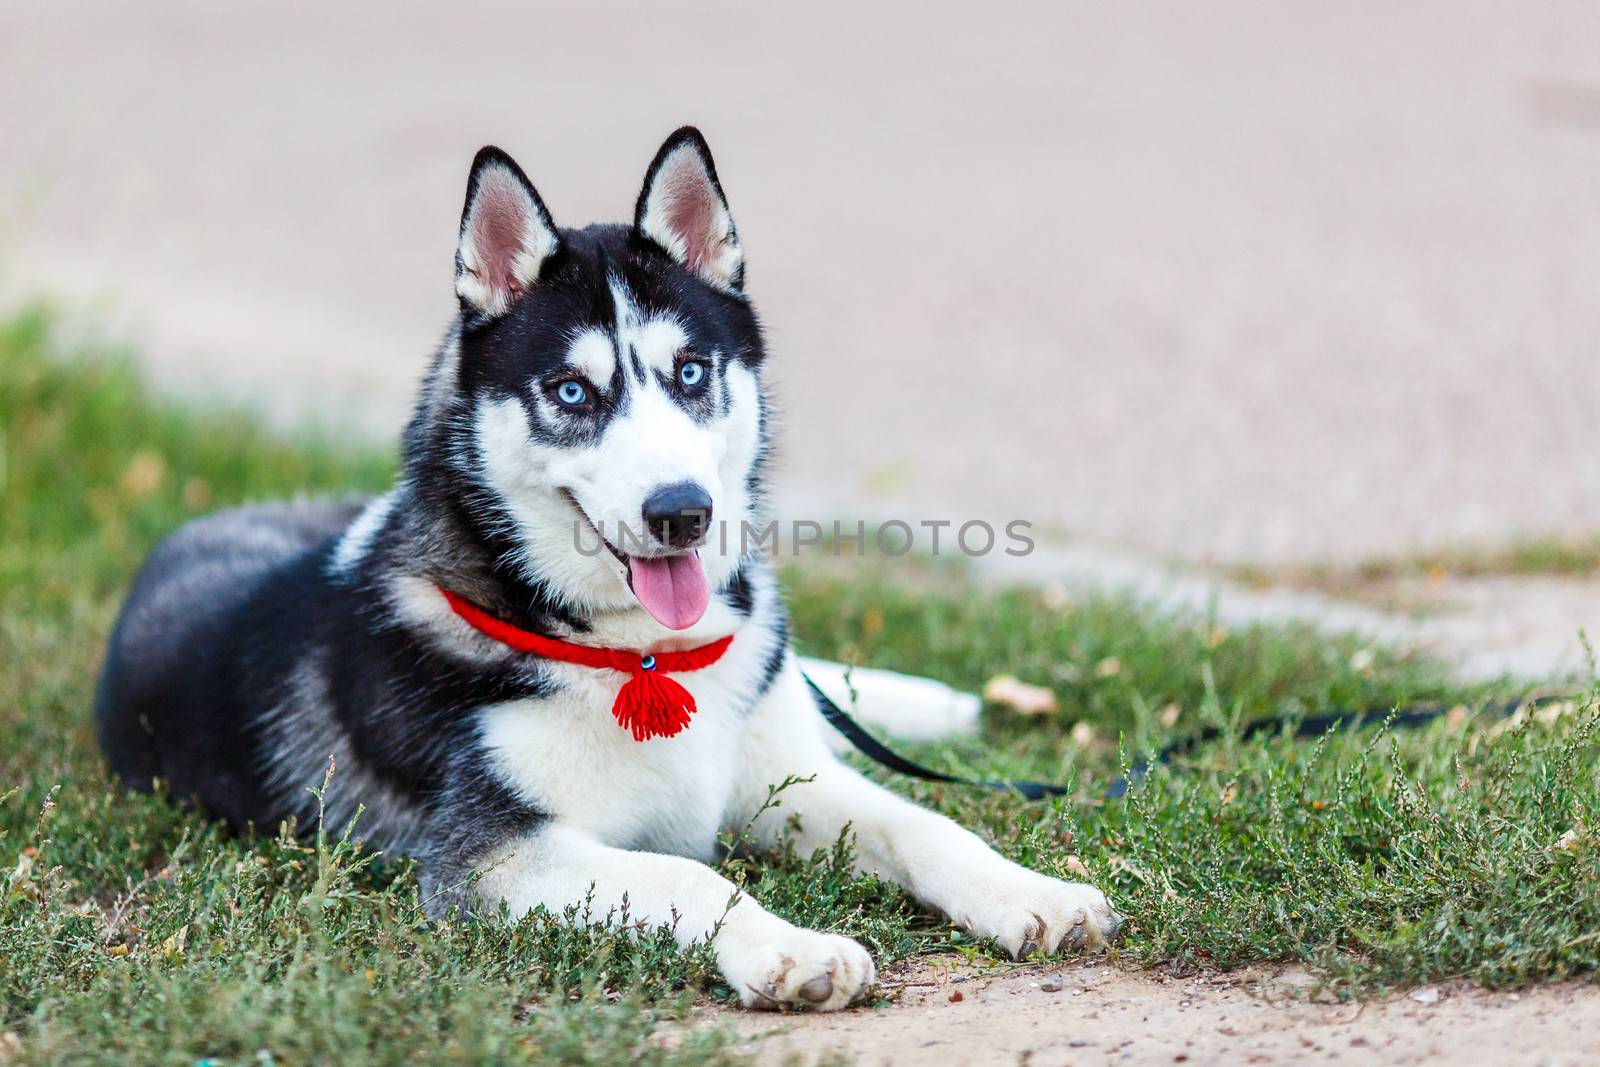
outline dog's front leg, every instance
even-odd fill
[[[1121,922],[1101,891],[1087,884],[1065,882],[1028,869],[1001,856],[979,838],[942,815],[920,807],[874,784],[833,757],[824,742],[825,725],[792,655],[750,722],[746,790],[741,802],[754,812],[769,785],[791,777],[809,778],[782,792],[780,806],[763,811],[753,826],[759,842],[772,843],[791,814],[798,816],[797,845],[807,850],[830,845],[848,825],[854,835],[858,866],[899,884],[920,901],[934,907],[976,935],[994,938],[1017,959],[1039,951],[1098,947],[1115,937]]]
[[[570,906],[588,907],[591,920],[603,921],[609,912],[621,913],[625,901],[630,921],[670,926],[681,946],[709,938],[721,973],[747,1007],[835,1010],[846,1006],[876,981],[873,963],[866,950],[850,938],[797,927],[772,914],[705,865],[682,857],[612,848],[573,827],[553,823],[519,837],[479,860],[478,898],[496,907],[502,899],[517,916],[539,905],[558,917]]]

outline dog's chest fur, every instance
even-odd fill
[[[562,664],[552,665],[551,674],[559,688],[549,696],[510,701],[485,707],[479,714],[480,739],[491,768],[524,804],[578,827],[609,845],[709,858],[714,850],[741,763],[744,723],[782,646],[782,636],[763,620],[753,619],[738,628],[736,639],[716,665],[674,676],[694,694],[698,709],[687,727],[676,736],[637,741],[617,723],[610,709],[622,680],[613,672]]]

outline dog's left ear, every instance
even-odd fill
[[[461,220],[456,257],[455,289],[464,307],[491,318],[502,315],[518,296],[534,285],[546,260],[560,248],[560,237],[545,205],[519,166],[505,153],[492,145],[482,148],[473,161]]]
[[[663,144],[649,168],[636,207],[635,232],[663,248],[684,267],[719,288],[737,292],[742,289],[744,261],[736,230],[707,144],[697,128],[686,126],[673,133]]]

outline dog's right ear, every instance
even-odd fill
[[[470,173],[461,222],[456,257],[455,290],[466,308],[492,318],[504,313],[518,296],[536,283],[545,261],[560,248],[560,236],[545,206],[525,174],[507,154],[492,145],[478,151]]]
[[[729,209],[706,141],[698,129],[687,125],[674,132],[661,147],[648,170],[635,210],[635,232],[659,246],[687,269],[720,289],[738,293],[743,287],[744,257]]]

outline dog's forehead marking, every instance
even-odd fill
[[[687,343],[688,335],[680,321],[670,314],[645,317],[627,286],[620,278],[613,277],[610,281],[615,317],[614,326],[618,352],[624,354],[636,379],[643,385],[647,382],[647,368],[668,374],[672,371],[677,355]]]
[[[611,382],[617,366],[617,353],[611,337],[600,329],[591,327],[582,331],[568,347],[566,362],[598,387],[604,387]]]
[[[672,372],[678,354],[687,344],[688,336],[680,323],[672,318],[657,317],[643,323],[637,331],[632,347],[646,367],[668,374]]]

